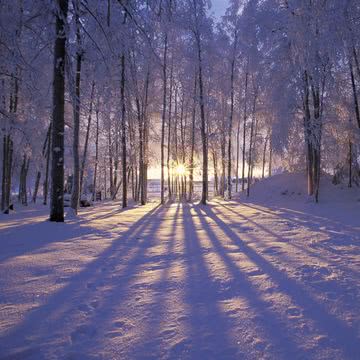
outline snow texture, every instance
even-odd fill
[[[209,206],[175,203],[161,207],[156,202],[122,211],[118,204],[106,203],[81,211],[79,216],[63,224],[46,222],[47,210],[40,206],[21,210],[10,216],[0,218],[1,253],[0,258],[0,359],[349,359],[360,359],[360,251],[359,190],[336,187],[325,181],[320,205],[309,202],[303,192],[303,178],[298,175],[280,175],[256,184],[249,200],[226,202],[214,199]]]

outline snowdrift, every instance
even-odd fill
[[[315,203],[314,198],[307,195],[307,185],[305,173],[282,173],[256,182],[251,188],[249,197],[246,196],[246,192],[240,194],[238,200],[243,203],[254,203],[275,209],[288,209],[298,211],[302,213],[308,214],[310,218],[314,216],[319,216],[343,225],[360,226],[360,220],[359,216],[360,206],[360,187],[348,188],[346,184],[333,185],[330,175],[322,175],[320,187],[319,203]]]
[[[274,176],[257,181],[251,188],[249,198],[246,197],[246,193],[242,193],[240,196],[240,200],[258,201],[265,202],[269,201],[274,202],[286,202],[309,203],[314,202],[313,198],[307,195],[307,183],[305,173],[290,173],[286,172]],[[319,202],[322,203],[349,203],[360,202],[360,188],[356,186],[352,188],[348,188],[346,184],[333,185],[331,176],[327,175],[322,175],[321,180]]]

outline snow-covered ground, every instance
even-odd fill
[[[161,207],[154,203],[121,211],[116,204],[108,203],[81,211],[80,217],[61,224],[46,222],[47,210],[40,207],[30,208],[0,219],[0,359],[335,359],[360,359],[360,190],[332,186],[326,179],[322,187],[321,204],[312,204],[303,193],[305,184],[301,176],[288,174],[272,177],[255,185],[250,198],[226,202],[216,199],[208,206],[176,203]]]

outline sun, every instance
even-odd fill
[[[183,176],[185,176],[186,172],[186,168],[185,165],[180,163],[176,165],[174,171],[175,169],[175,174],[180,177]]]

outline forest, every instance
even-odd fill
[[[1,188],[0,241],[0,360],[110,360],[200,360],[360,359],[360,0],[0,0],[0,166]]]
[[[208,202],[209,181],[213,179],[214,195],[230,199],[233,193],[250,188],[255,179],[271,175],[273,169],[304,172],[307,177],[307,190],[318,202],[321,172],[331,174],[336,182],[347,181],[349,186],[359,183],[359,136],[360,121],[359,98],[360,71],[359,60],[359,5],[357,1],[239,1],[230,1],[223,17],[215,18],[207,1],[174,0],[142,1],[1,1],[1,75],[2,189],[1,208],[6,214],[13,205],[15,193],[20,204],[35,203],[40,193],[44,204],[51,203],[50,220],[63,221],[64,194],[68,194],[71,209],[76,213],[83,194],[104,199],[119,199],[126,208],[128,197],[142,204],[146,204],[149,173],[161,180],[160,192],[161,202],[174,198],[192,199],[195,179],[202,180],[201,203]]]

